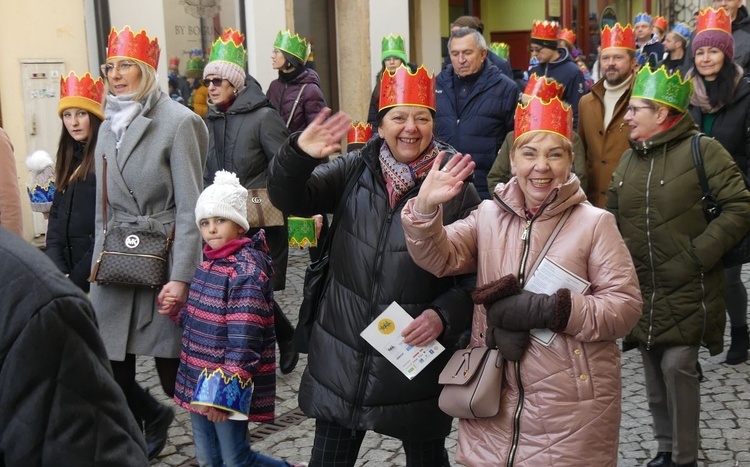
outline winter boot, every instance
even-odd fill
[[[748,325],[738,327],[732,326],[731,329],[731,344],[727,353],[725,363],[732,365],[740,364],[746,361],[748,357],[748,348],[750,348],[750,337],[748,333]]]
[[[167,431],[174,417],[174,409],[160,403],[149,394],[149,392],[136,383],[131,391],[132,403],[140,417],[142,418],[144,434],[147,446],[148,455],[148,459],[152,460],[160,454],[166,443],[168,435]]]

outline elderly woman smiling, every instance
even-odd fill
[[[589,204],[576,176],[571,173],[573,158],[571,142],[572,109],[556,98],[546,102],[534,97],[516,109],[515,136],[510,159],[513,178],[496,189],[494,199],[485,201],[467,217],[443,227],[446,202],[455,196],[473,166],[469,156],[454,157],[439,171],[440,155],[417,195],[407,203],[401,215],[409,251],[416,263],[439,277],[477,272],[476,306],[472,326],[472,346],[498,347],[506,362],[501,390],[501,412],[493,418],[460,420],[456,461],[469,466],[508,465],[584,465],[613,466],[617,463],[621,392],[620,353],[615,340],[627,334],[639,319],[641,302],[633,264],[612,215]],[[533,273],[532,268],[556,226],[562,226],[543,258],[591,283],[584,291],[572,291],[561,287],[549,295],[521,290]],[[529,337],[531,329],[548,329],[555,333],[550,341]]]
[[[437,339],[448,348],[454,345],[459,333],[468,326],[472,304],[466,288],[473,287],[473,278],[438,278],[418,267],[407,254],[399,212],[407,201],[415,196],[434,162],[455,151],[433,138],[434,81],[422,67],[413,74],[403,66],[394,73],[384,72],[381,88],[377,133],[364,147],[320,166],[319,160],[339,149],[351,121],[342,113],[326,119],[331,112],[327,108],[301,133],[293,134],[270,164],[269,190],[273,203],[284,211],[299,215],[340,212],[340,223],[331,240],[329,274],[312,331],[308,361],[300,386],[299,404],[307,416],[317,419],[311,466],[329,465],[354,466],[366,430],[373,430],[403,440],[407,466],[435,466],[448,465],[444,444],[451,427],[451,418],[439,410],[437,402],[441,390],[436,378],[449,357],[447,351],[410,381],[359,335],[394,300],[415,319],[405,331],[405,342],[418,346]],[[472,184],[466,183],[457,188],[445,205],[445,218],[448,223],[466,216],[481,201]],[[359,174],[350,193],[343,193],[349,179]]]

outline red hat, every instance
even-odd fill
[[[700,11],[696,23],[696,33],[693,39],[692,46],[693,55],[700,48],[706,46],[715,47],[722,51],[730,61],[733,59],[735,46],[732,32],[731,19],[724,8],[714,9],[709,7]]]
[[[530,77],[528,82],[523,92],[523,94],[533,97],[535,96],[545,102],[549,101],[556,97],[561,99],[564,91],[564,86],[553,79],[545,76],[540,77],[534,72]]]
[[[573,126],[572,121],[573,113],[570,105],[563,103],[560,99],[556,97],[546,103],[537,97],[532,97],[525,105],[520,102],[517,106],[515,115],[514,136],[514,141],[524,134],[538,131],[551,133],[559,135],[571,141],[572,139],[572,130]]]
[[[563,40],[569,43],[571,46],[575,44],[577,36],[576,35],[573,30],[565,28],[563,28],[559,33],[558,38]]]
[[[179,67],[180,59],[177,57],[171,57],[169,60],[169,68],[175,67],[175,68]]]
[[[379,112],[384,109],[400,105],[406,105],[426,107],[434,111],[436,110],[436,99],[434,75],[430,75],[424,66],[420,66],[415,73],[411,73],[410,69],[402,65],[392,74],[387,69],[383,71],[381,81],[379,103]]]
[[[71,108],[80,108],[85,110],[103,120],[104,118],[101,106],[104,93],[104,85],[101,77],[94,80],[91,75],[87,72],[80,79],[74,72],[70,72],[67,78],[61,77],[60,85],[62,89],[60,93],[61,97],[58,107],[58,113],[61,118],[64,110]]]
[[[631,50],[636,50],[636,42],[635,33],[631,25],[627,24],[624,28],[617,22],[611,29],[609,25],[605,25],[605,26],[601,33],[601,51],[610,48],[621,48]]]
[[[347,144],[366,143],[371,138],[372,134],[372,127],[369,123],[357,122],[352,122],[352,123],[347,135]]]
[[[665,17],[661,16],[655,16],[653,20],[653,26],[659,28],[662,32],[666,31],[668,27],[668,23]]]
[[[126,58],[139,61],[149,66],[155,70],[157,69],[160,50],[157,38],[150,39],[145,30],[141,30],[139,33],[134,35],[129,26],[125,26],[119,33],[113,28],[112,28],[108,38],[107,59],[116,58]]]

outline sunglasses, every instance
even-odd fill
[[[203,84],[207,87],[208,87],[212,84],[216,87],[220,87],[226,78],[220,78],[216,77],[218,78],[207,79],[203,79]]]

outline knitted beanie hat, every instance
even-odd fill
[[[717,48],[723,52],[729,61],[733,60],[734,50],[734,40],[732,35],[720,30],[714,29],[707,29],[709,30],[699,31],[695,36],[692,45],[693,56],[699,48],[708,46]]]
[[[54,161],[51,155],[45,151],[39,150],[31,154],[26,160],[26,164],[31,172],[31,178],[27,190],[30,199],[32,211],[45,213],[50,211],[55,193],[55,178]]]
[[[230,172],[221,170],[216,172],[213,183],[202,192],[197,201],[195,211],[196,224],[200,226],[200,220],[215,217],[219,217],[233,221],[247,231],[249,227],[247,216],[247,205],[248,191],[241,185],[237,176]]]
[[[245,86],[246,75],[245,70],[238,65],[227,61],[219,60],[215,60],[206,64],[203,73],[203,77],[205,78],[210,75],[217,75],[222,78],[226,78],[238,92],[242,91]]]

